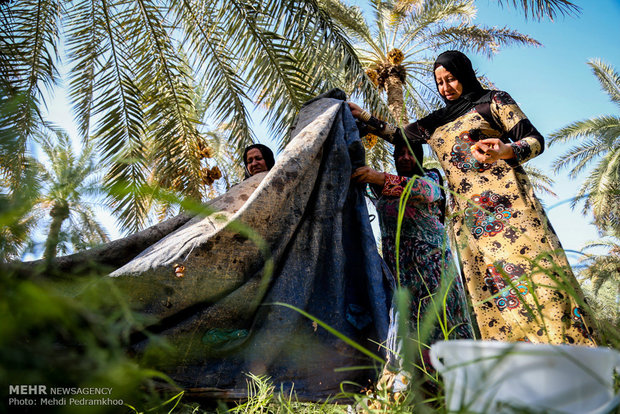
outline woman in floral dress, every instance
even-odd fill
[[[583,296],[556,235],[521,165],[544,151],[544,140],[507,92],[484,90],[476,77],[469,58],[457,50],[440,54],[433,66],[437,88],[446,106],[403,128],[409,141],[428,143],[438,156],[445,173],[452,196],[449,207],[460,261],[482,339],[509,341],[526,341],[537,343],[595,345],[593,326],[583,311]],[[375,118],[351,103],[352,114],[371,127],[382,137],[392,142],[402,139],[400,130]]]
[[[445,198],[441,186],[441,178],[438,170],[424,170],[416,163],[423,157],[422,144],[412,143],[413,155],[404,141],[400,140],[395,146],[394,157],[397,175],[380,172],[366,166],[356,169],[352,176],[353,181],[373,184],[377,197],[376,208],[379,216],[384,259],[397,280],[397,284],[407,289],[410,295],[409,325],[414,337],[420,342],[420,350],[424,355],[429,345],[439,340],[472,338],[472,331],[468,316],[464,291],[453,262],[442,221],[445,205]],[[398,356],[402,343],[397,339],[398,315],[392,305],[388,349],[392,352],[382,378],[391,392],[403,392],[406,388],[409,375],[403,368],[402,359]],[[431,331],[418,337],[420,322],[430,315],[441,315]],[[398,229],[398,215],[401,196],[408,191],[401,228]],[[396,234],[400,234],[398,265],[396,258]],[[444,306],[444,295],[447,289],[447,293]],[[406,188],[412,180],[411,187]]]

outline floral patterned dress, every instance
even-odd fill
[[[433,301],[442,306],[443,298],[436,293],[440,292],[442,281],[450,286],[445,306],[446,324],[450,336],[446,338],[438,324],[428,339],[428,344],[444,339],[461,339],[472,338],[472,331],[468,316],[463,287],[455,268],[450,250],[447,244],[444,227],[439,218],[441,214],[440,208],[443,195],[438,184],[439,178],[437,171],[430,170],[424,177],[415,179],[410,188],[400,231],[399,262],[397,270],[396,257],[396,238],[400,198],[411,178],[386,174],[383,188],[376,206],[380,221],[383,256],[389,268],[399,280],[401,286],[409,290],[411,297],[411,310],[409,318],[412,332],[416,331],[418,321],[423,319]]]
[[[509,341],[526,341],[538,343],[595,345],[593,326],[582,310],[583,297],[558,239],[540,203],[534,194],[529,179],[520,164],[542,153],[544,142],[515,102],[506,92],[496,91],[492,96],[490,105],[491,120],[476,107],[453,121],[437,128],[431,135],[415,122],[405,128],[406,136],[424,138],[438,156],[445,173],[452,196],[450,202],[456,245],[482,339]],[[481,164],[473,158],[470,148],[478,139],[511,136],[515,159],[488,164]]]

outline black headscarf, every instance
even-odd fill
[[[451,50],[442,53],[438,56],[433,66],[433,70],[440,66],[442,66],[454,76],[463,85],[463,91],[461,95],[458,99],[451,101],[443,97],[442,98],[446,104],[445,107],[435,111],[426,117],[422,118],[419,122],[422,126],[428,130],[430,134],[437,128],[456,119],[469,111],[476,105],[486,102],[490,102],[491,96],[491,91],[483,88],[477,78],[471,62],[467,56],[459,51]],[[437,90],[439,91],[438,85],[436,84]]]
[[[249,178],[251,175],[248,170],[247,165],[247,154],[249,150],[254,149],[258,149],[261,153],[266,164],[268,171],[273,167],[275,163],[274,154],[270,148],[262,144],[253,144],[246,147],[243,154],[243,160],[245,168],[245,178]]]
[[[416,166],[412,172],[415,175],[420,176],[424,176],[427,171],[434,171],[438,177],[439,182],[438,183],[441,193],[440,212],[440,218],[441,223],[444,223],[445,219],[446,199],[443,187],[443,180],[440,172],[436,169],[427,169],[423,168],[423,147],[421,142],[417,141],[408,141],[416,161]],[[397,169],[397,173],[402,176],[412,176],[409,173],[405,174],[398,170],[397,163],[398,155],[403,147],[407,145],[404,140],[399,140],[394,143],[394,153],[393,151],[394,164]]]
[[[418,142],[408,142],[411,147],[412,153],[416,161],[416,165],[411,173],[415,175],[422,176],[424,175],[424,170],[422,166],[423,158],[424,157],[422,143]],[[397,170],[397,173],[401,176],[412,176],[408,173],[406,174],[398,170],[398,157],[403,147],[407,146],[404,140],[399,140],[394,143],[394,150],[393,154],[394,164]]]

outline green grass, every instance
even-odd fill
[[[0,387],[5,402],[8,384],[51,384],[69,387],[110,387],[114,389],[114,398],[123,399],[123,407],[98,406],[89,411],[103,413],[319,413],[380,412],[393,413],[445,413],[444,385],[441,377],[427,369],[422,362],[420,351],[428,347],[428,338],[438,324],[445,337],[449,336],[445,319],[445,298],[450,283],[444,283],[425,315],[419,315],[416,332],[410,332],[410,326],[404,318],[399,323],[399,335],[407,341],[402,356],[412,376],[410,389],[397,399],[381,388],[357,393],[344,392],[318,404],[299,401],[294,391],[284,392],[267,378],[248,374],[248,398],[242,401],[205,403],[194,398],[175,385],[165,374],[150,368],[149,362],[127,352],[130,333],[143,330],[150,322],[148,317],[133,312],[129,306],[130,300],[115,288],[113,281],[100,277],[107,270],[93,268],[90,277],[81,277],[74,281],[69,277],[61,281],[50,281],[40,277],[25,279],[10,271],[0,272]],[[597,325],[606,346],[620,350],[620,332],[617,323],[607,318]],[[297,310],[373,360],[383,363],[382,359],[302,310]],[[267,258],[266,281],[270,278],[272,264],[260,239],[249,229],[239,226],[235,229],[258,243]],[[397,307],[401,315],[408,315],[408,291],[400,289],[396,294]],[[50,413],[81,412],[74,407],[54,407],[45,411]],[[162,338],[145,332],[152,340],[166,346]],[[605,303],[594,303],[593,310],[605,309]],[[17,220],[23,210],[16,211],[13,219]],[[515,284],[503,275],[510,287]],[[591,302],[600,298],[590,295]],[[567,286],[567,292],[576,294]],[[434,387],[428,392],[429,384]]]

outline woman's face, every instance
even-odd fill
[[[406,145],[400,148],[397,154],[396,159],[396,165],[397,171],[401,174],[412,174],[417,164],[415,157],[411,153]]]
[[[246,155],[247,167],[249,173],[252,176],[260,172],[268,171],[266,163],[261,152],[258,148],[253,148],[248,151]]]
[[[463,86],[460,81],[442,66],[438,66],[435,70],[435,78],[437,85],[439,93],[445,98],[450,101],[456,100],[460,97],[463,92]]]

